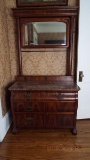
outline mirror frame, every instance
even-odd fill
[[[61,18],[62,17],[58,18],[37,18],[39,19],[35,18],[24,18],[20,19],[20,44],[21,48],[67,48],[69,45],[69,37],[70,33],[69,35],[70,29],[69,31],[70,25],[70,18],[65,17]],[[52,45],[48,44],[39,45],[35,45],[29,44],[31,45],[25,45],[25,35],[24,37],[25,33],[24,35],[25,31],[25,28],[24,28],[26,24],[26,23],[35,22],[51,22],[49,21],[54,22],[61,22],[66,23],[66,44],[65,45],[57,44],[56,45],[50,44]]]
[[[68,5],[68,0],[58,0],[54,2],[50,1],[42,2],[36,2],[38,1],[34,2],[20,2],[20,0],[16,0],[17,4],[17,7],[24,7],[37,6],[64,6]]]

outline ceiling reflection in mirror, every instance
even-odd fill
[[[24,40],[25,46],[30,45],[66,45],[66,23],[62,22],[30,22],[32,23],[28,23],[24,25],[24,32],[25,30]]]

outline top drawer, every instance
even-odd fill
[[[14,101],[14,99],[17,100],[31,100],[29,101],[37,100],[41,100],[39,101],[44,100],[46,101],[51,100],[75,100],[78,96],[78,94],[76,93],[70,93],[72,92],[68,93],[70,92],[65,93],[61,92],[41,92],[43,91],[35,92],[26,92],[22,91],[24,92],[16,91],[11,93],[11,97]]]

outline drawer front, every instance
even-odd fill
[[[37,102],[38,101],[34,102],[27,102],[21,101],[23,102],[13,102],[14,111],[17,112],[75,112],[77,108],[76,103],[75,101],[62,101],[64,102],[60,101],[55,102],[57,101],[53,101],[43,102],[45,101]]]
[[[77,98],[75,93],[69,93],[55,92],[44,92],[40,91],[36,92],[26,92],[22,91],[24,92],[15,92],[11,94],[11,98],[14,100],[29,100],[27,101],[31,100],[29,101],[34,100],[32,101],[37,100],[46,100],[44,101],[53,100],[75,100]]]
[[[45,118],[45,119],[46,128],[73,128],[74,124],[74,115],[66,115],[52,114],[47,114]]]
[[[20,128],[43,128],[44,126],[44,115],[42,114],[35,114],[25,113],[19,114],[21,113],[15,113],[16,126]]]
[[[76,98],[76,97],[75,93],[70,93],[56,92],[49,93],[51,92],[47,93],[46,98],[48,100],[54,100],[52,101],[56,100],[57,102],[57,100],[61,101],[66,100],[75,100]]]
[[[46,108],[46,112],[75,112],[76,108],[76,104],[75,101],[65,101],[61,102],[63,101],[57,102],[53,101],[51,102],[47,102]]]
[[[45,106],[43,102],[15,102],[13,103],[14,109],[14,111],[17,112],[44,112],[45,110]]]
[[[20,91],[22,92],[18,91],[15,91],[17,92],[12,92],[11,95],[11,99],[16,100],[29,100],[27,99],[31,100],[32,98],[32,93],[30,92],[26,92]]]

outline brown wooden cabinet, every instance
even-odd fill
[[[11,104],[13,119],[13,132],[16,133],[18,128],[50,128],[48,129],[57,128],[68,128],[72,129],[72,134],[77,134],[76,126],[76,122],[78,103],[78,94],[79,88],[76,83],[77,63],[77,43],[78,31],[77,33],[78,27],[78,7],[58,6],[52,7],[36,7],[19,8],[13,9],[13,13],[17,20],[18,32],[18,39],[19,71],[19,75],[16,80],[16,81],[9,89],[11,93]],[[42,48],[60,48],[58,49],[66,48],[66,74],[62,76],[63,75],[53,76],[54,75],[48,76],[24,76],[22,70],[22,53],[23,55],[22,49],[29,49],[30,53],[32,48],[36,51]],[[64,28],[65,35],[65,39],[66,43],[61,45],[62,41],[61,39],[59,44],[42,44],[44,45],[36,44],[38,45],[29,43],[30,35],[30,31],[28,27],[32,23],[33,26],[36,22],[40,22],[40,26],[42,22],[60,22],[65,23]],[[54,40],[54,43],[58,42]],[[74,57],[73,55],[74,52]],[[73,74],[72,72],[73,69]]]
[[[62,77],[58,76],[58,80],[54,80],[57,79],[57,76],[41,76],[21,77],[18,77],[19,80],[8,89],[11,91],[11,102],[13,117],[13,132],[17,132],[17,128],[66,128],[71,128],[73,132],[73,134],[77,134],[76,127],[76,119],[78,103],[78,94],[79,88],[74,82],[73,84],[73,79],[72,77],[70,81],[67,82],[65,81],[61,82]],[[33,78],[33,82],[30,81],[32,81],[31,79]],[[38,83],[37,81],[37,77],[38,77]],[[68,77],[65,78],[68,80]],[[22,78],[22,81],[20,80]],[[29,80],[26,79],[30,78],[29,79]],[[48,79],[50,78],[51,80]]]

